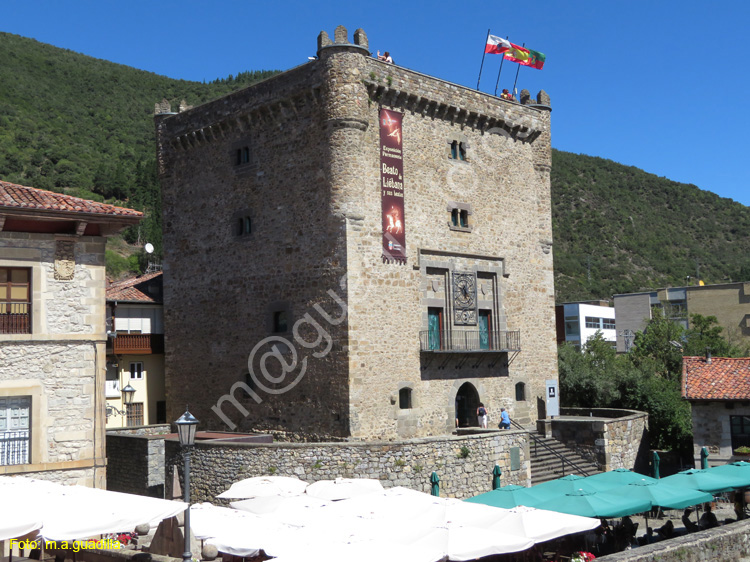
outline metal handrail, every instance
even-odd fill
[[[565,476],[565,464],[568,463],[575,471],[583,476],[590,476],[589,471],[583,468],[553,449],[536,435],[530,432],[529,431],[529,436],[534,440],[535,453],[536,455],[536,448],[540,445],[555,456],[561,460],[561,467],[563,476]],[[511,421],[511,425],[518,429],[526,430],[523,426],[512,420]]]

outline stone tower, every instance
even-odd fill
[[[496,425],[502,406],[518,420],[533,421],[538,416],[546,379],[557,379],[551,241],[549,99],[544,92],[520,105],[371,58],[365,33],[357,29],[350,44],[346,28],[338,27],[332,41],[324,31],[318,38],[318,59],[212,102],[174,114],[164,109],[157,117],[158,154],[164,201],[164,281],[168,414],[174,420],[188,403],[205,428],[274,431],[303,439],[388,439],[446,434],[457,425],[476,425],[476,406],[483,401]]]

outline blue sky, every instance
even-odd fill
[[[557,149],[604,157],[719,194],[750,206],[750,168],[746,165],[750,122],[746,101],[750,86],[746,49],[750,2],[734,1],[712,4],[690,0],[674,1],[510,1],[349,2],[222,0],[127,0],[4,0],[0,6],[0,29],[85,54],[172,77],[190,80],[210,80],[247,70],[292,68],[315,54],[317,33],[344,24],[351,34],[360,26],[367,32],[371,49],[389,50],[397,64],[469,87],[476,87],[486,30],[547,54],[544,70],[521,68],[517,89],[546,90],[552,98],[552,144]],[[486,57],[480,90],[493,93],[501,57]],[[504,64],[499,87],[512,87],[517,64]]]

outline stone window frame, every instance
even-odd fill
[[[473,216],[473,208],[471,204],[461,202],[449,201],[446,208],[449,214],[449,219],[447,223],[450,230],[460,232],[471,233],[474,228],[473,221],[469,218]],[[463,217],[464,215],[466,218],[466,226],[461,226],[461,221],[459,217]],[[453,224],[454,216],[459,218],[457,226]]]
[[[26,396],[31,397],[30,418],[30,463],[22,465],[5,465],[5,469],[15,466],[22,466],[21,472],[33,471],[37,469],[41,470],[44,465],[48,461],[46,441],[48,430],[47,424],[48,418],[41,413],[47,411],[47,401],[43,391],[43,383],[38,380],[24,380],[22,381],[0,381],[0,397],[7,398]],[[10,474],[18,472],[14,470],[4,471],[0,470],[0,474]]]
[[[233,171],[236,175],[243,175],[257,170],[258,164],[254,152],[252,148],[252,144],[248,138],[244,138],[231,144],[229,149],[227,158]]]
[[[449,160],[456,162],[470,163],[469,154],[470,143],[467,136],[460,134],[454,134],[449,136],[447,142],[447,156]]]

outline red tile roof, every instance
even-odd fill
[[[4,181],[0,181],[0,212],[3,208],[14,209],[23,209],[49,211],[73,212],[122,217],[142,217],[142,213],[131,209],[119,207],[53,192],[9,183]]]
[[[710,365],[704,357],[683,357],[682,386],[682,396],[689,400],[750,400],[750,358],[732,358],[712,357]]]
[[[143,302],[156,303],[162,303],[161,299],[155,299],[150,295],[143,291],[139,286],[151,280],[161,276],[163,272],[159,271],[148,274],[126,279],[122,281],[111,283],[106,290],[106,300],[111,301]]]

